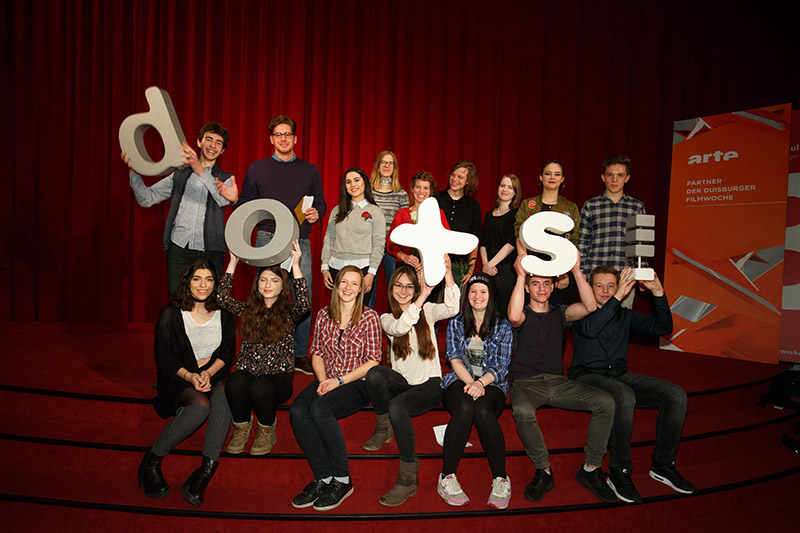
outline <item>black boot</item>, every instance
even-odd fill
[[[190,502],[193,506],[198,507],[203,503],[204,493],[210,481],[216,470],[218,465],[217,461],[211,459],[204,456],[202,460],[202,465],[193,472],[180,489],[185,499]]]
[[[170,491],[169,487],[163,476],[161,469],[161,463],[163,458],[148,451],[145,454],[139,466],[138,473],[138,479],[139,487],[144,490],[146,496],[152,498],[161,498],[167,496]]]

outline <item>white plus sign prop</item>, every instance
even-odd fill
[[[395,228],[390,235],[390,240],[398,245],[416,248],[420,253],[425,282],[432,287],[443,280],[446,270],[444,259],[444,254],[466,255],[478,246],[478,238],[472,234],[448,230],[442,225],[440,211],[437,200],[431,196],[418,207],[417,224],[406,223]]]
[[[555,212],[539,212],[529,217],[520,228],[519,237],[524,246],[529,250],[551,256],[550,262],[531,255],[525,256],[521,262],[521,266],[528,274],[542,276],[557,276],[568,272],[576,263],[578,256],[577,248],[567,239],[560,236],[549,234],[545,230],[555,233],[563,234],[573,229],[574,223],[570,217],[564,214]]]

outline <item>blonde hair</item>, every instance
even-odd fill
[[[360,268],[352,265],[345,265],[338,273],[335,280],[331,298],[331,303],[328,311],[330,319],[338,324],[341,320],[341,303],[338,293],[338,288],[345,274],[351,272],[357,272],[361,280],[360,289],[355,301],[351,316],[351,320],[354,325],[358,323],[362,315],[364,306],[363,301],[364,296],[363,273]]]
[[[376,189],[380,179],[380,174],[379,169],[381,160],[387,155],[391,155],[394,163],[392,178],[392,192],[399,192],[403,190],[399,180],[399,174],[397,158],[393,152],[389,150],[385,150],[379,153],[373,165],[373,168],[370,177],[370,183],[374,191]]]

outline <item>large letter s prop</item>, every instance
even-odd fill
[[[119,138],[121,149],[128,156],[130,165],[139,175],[155,176],[168,174],[177,168],[182,166],[180,144],[186,141],[175,110],[167,92],[157,87],[153,86],[145,90],[145,95],[150,107],[148,112],[136,114],[127,117],[122,123],[119,130]],[[159,162],[154,162],[147,151],[144,142],[144,133],[150,127],[154,127],[158,132],[164,144],[164,156]]]
[[[541,276],[557,276],[570,271],[577,261],[578,255],[577,248],[566,238],[546,233],[545,230],[560,234],[566,233],[574,228],[574,222],[570,217],[564,214],[555,212],[539,212],[528,218],[521,226],[519,236],[521,241],[527,249],[551,256],[550,262],[531,255],[524,257],[521,264],[524,270],[530,274]]]
[[[258,199],[246,203],[234,210],[227,222],[225,230],[225,237],[226,243],[231,252],[241,260],[250,265],[258,267],[270,266],[282,263],[291,255],[292,247],[292,242],[299,238],[299,226],[291,211],[281,202],[271,199]],[[250,245],[252,232],[257,224],[265,219],[273,219],[275,223],[275,232],[271,241],[264,246],[254,247]]]

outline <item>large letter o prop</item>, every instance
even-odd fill
[[[248,202],[234,210],[226,223],[225,234],[226,243],[230,251],[242,261],[252,266],[261,267],[271,266],[282,263],[290,256],[293,248],[291,243],[299,238],[299,227],[296,220],[290,210],[281,202],[271,199],[261,199]],[[272,218],[275,222],[275,232],[271,241],[264,246],[256,247],[250,245],[252,232],[256,225],[262,221]]]

